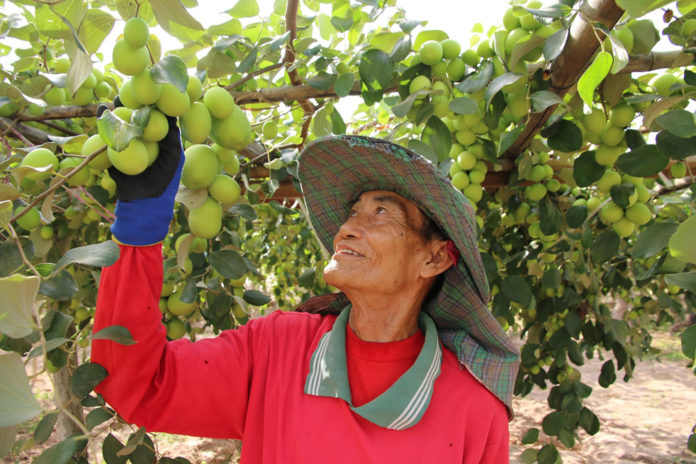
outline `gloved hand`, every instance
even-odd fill
[[[118,242],[128,245],[141,246],[151,245],[160,242],[166,237],[173,214],[174,199],[177,192],[184,160],[184,155],[178,126],[175,117],[167,117],[169,128],[167,135],[159,143],[159,153],[154,163],[141,173],[133,176],[124,174],[113,167],[109,168],[109,174],[117,185],[116,193],[117,201],[115,212],[116,219],[111,228],[112,234]],[[98,118],[107,109],[106,105],[99,105],[97,112]],[[113,103],[115,107],[122,106],[118,96]]]

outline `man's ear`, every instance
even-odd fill
[[[430,243],[426,246],[430,248],[430,257],[424,266],[422,276],[426,278],[434,277],[444,272],[452,266],[454,262],[450,254],[448,253],[446,248],[447,244],[447,240],[431,240]]]

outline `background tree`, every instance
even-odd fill
[[[114,413],[92,390],[107,373],[89,360],[89,338],[106,338],[125,344],[134,342],[125,328],[112,326],[92,336],[91,325],[100,267],[114,262],[119,248],[107,239],[113,216],[115,184],[107,167],[136,175],[157,157],[157,141],[166,134],[167,116],[179,117],[186,149],[186,162],[174,220],[164,245],[165,275],[160,303],[169,338],[195,337],[238,326],[251,316],[279,307],[289,309],[312,295],[329,291],[320,276],[326,255],[312,236],[295,182],[296,156],[305,143],[323,135],[351,133],[385,138],[406,145],[430,159],[477,205],[481,250],[494,297],[490,308],[504,326],[524,339],[516,394],[524,396],[534,388],[548,388],[550,413],[543,419],[543,433],[572,448],[581,428],[593,435],[600,429],[598,418],[583,402],[592,392],[575,367],[596,356],[606,356],[598,383],[608,388],[620,374],[629,381],[639,358],[650,350],[650,327],[693,315],[696,289],[692,156],[696,154],[696,127],[691,102],[696,92],[696,75],[692,71],[696,23],[696,3],[655,0],[563,0],[555,4],[513,1],[496,28],[473,27],[470,43],[461,44],[411,19],[392,0],[276,1],[269,17],[260,19],[257,0],[238,0],[225,22],[205,28],[187,11],[196,1],[137,0],[28,2],[5,2],[18,12],[3,15],[1,34],[21,45],[5,46],[0,93],[2,139],[0,201],[0,291],[4,301],[0,314],[0,455],[46,441],[59,423],[60,442],[44,451],[35,462],[86,462],[86,443],[99,441],[105,462],[186,462],[158,455],[146,430],[134,430],[124,445],[111,431],[118,425]],[[55,384],[56,409],[44,411],[35,400],[24,366],[37,356]],[[531,447],[522,456],[525,462],[553,463],[561,460],[555,444]],[[163,55],[159,39],[148,30],[156,25],[180,41],[180,47]],[[693,360],[696,349],[696,325],[682,334],[683,352]],[[354,115],[343,114],[339,102],[352,95],[363,100]],[[110,103],[118,95],[125,106],[96,116],[98,103]],[[32,441],[14,441],[18,425],[33,429]],[[114,27],[124,35],[107,51],[102,44]],[[652,51],[661,35],[675,45],[669,53]],[[531,428],[522,441],[533,445],[542,432]],[[661,24],[644,17],[658,8],[664,13]],[[611,311],[616,301],[626,303],[623,315]],[[696,437],[690,436],[689,448],[696,452]]]

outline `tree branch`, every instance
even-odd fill
[[[593,23],[600,22],[609,30],[613,28],[624,12],[613,0],[584,0],[579,13],[571,25],[568,40],[563,51],[551,65],[550,91],[562,97],[575,85],[585,69],[589,66],[594,55],[600,45]],[[514,157],[524,150],[556,109],[557,105],[553,105],[540,113],[531,113],[523,131],[507,151],[506,156]]]
[[[24,125],[14,120],[2,117],[0,117],[0,128],[5,134],[7,136],[18,138],[24,137],[33,144],[42,144],[50,141],[48,133],[36,128]],[[12,133],[13,129],[16,133]]]

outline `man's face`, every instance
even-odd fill
[[[371,191],[363,193],[353,205],[348,217],[334,238],[334,253],[329,263],[324,270],[324,276],[327,283],[349,294],[351,290],[390,294],[398,293],[412,285],[422,277],[424,262],[429,259],[429,248],[421,232],[425,217],[414,203],[395,193],[387,191]]]

